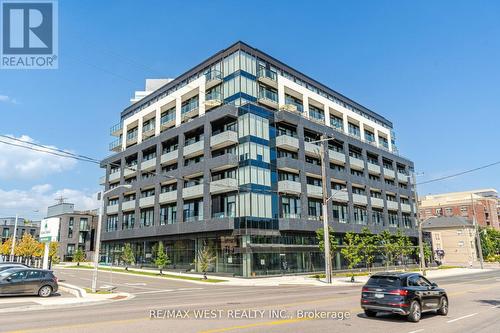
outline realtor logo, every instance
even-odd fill
[[[53,1],[21,1],[5,0],[1,2],[1,16],[2,22],[1,26],[2,32],[0,69],[54,69],[58,67],[58,59],[57,55],[58,49],[57,3]]]

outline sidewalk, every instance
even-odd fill
[[[224,280],[224,282],[218,282],[214,284],[219,285],[242,286],[269,286],[292,285],[328,286],[322,279],[311,278],[312,274],[304,275],[289,275],[269,277],[251,278],[253,279],[223,276],[219,276],[207,274],[207,278],[212,278]],[[427,270],[427,276],[431,279],[445,277],[479,273],[494,270],[500,270],[500,267],[486,268],[482,270],[478,268],[461,268],[437,269]],[[332,286],[351,286],[364,284],[368,280],[369,276],[357,276],[354,283],[350,282],[351,277],[347,276],[337,277],[334,276]],[[169,270],[164,273],[181,277],[188,277],[199,278],[203,276],[198,274],[179,272]],[[139,272],[158,273],[160,271],[153,269],[147,269],[131,268],[131,270]],[[210,283],[200,281],[184,280],[183,281],[199,284],[210,285]],[[123,268],[113,267],[113,269],[120,269],[124,272],[115,272],[118,274],[129,274]],[[169,279],[165,277],[147,276],[151,278]],[[65,268],[64,265],[60,265],[59,268]],[[103,268],[110,268],[107,266],[99,266]],[[66,268],[69,269],[76,269],[74,268]]]

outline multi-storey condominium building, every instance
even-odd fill
[[[498,201],[499,203],[498,192],[494,189],[481,189],[469,191],[456,192],[428,195],[420,197],[420,216],[422,220],[433,217],[446,216],[458,216],[463,217],[472,222],[474,218],[480,226],[500,229],[500,225],[498,213]]]
[[[175,268],[190,268],[200,248],[209,247],[216,255],[212,271],[248,277],[267,274],[318,271],[324,268],[314,231],[322,227],[322,190],[320,150],[324,148],[326,169],[328,204],[328,218],[338,237],[349,231],[359,232],[365,226],[374,231],[402,229],[412,237],[416,237],[412,185],[409,175],[414,164],[397,153],[392,125],[390,121],[266,54],[242,42],[238,42],[208,59],[125,109],[118,124],[111,129],[111,134],[118,138],[109,148],[116,153],[101,162],[107,173],[102,182],[107,190],[114,189],[104,198],[106,205],[102,238],[103,244],[102,260],[117,259],[124,243],[131,243],[135,252],[137,261],[143,265],[151,264],[157,243],[162,241]],[[342,258],[336,254],[334,267],[342,267]],[[323,137],[329,137],[330,141],[316,142]],[[118,184],[130,184],[129,189]]]
[[[18,216],[17,223],[16,239],[20,240],[25,233],[29,233],[37,240],[39,236],[40,226],[40,221],[31,221]],[[0,244],[11,238],[14,234],[14,228],[16,224],[16,217],[1,217],[0,222],[1,233]]]

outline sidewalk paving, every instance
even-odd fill
[[[323,279],[312,278],[312,274],[304,275],[290,275],[267,277],[251,278],[251,279],[235,277],[219,276],[207,274],[207,278],[214,278],[226,281],[215,283],[217,285],[244,286],[269,286],[292,285],[328,286]],[[490,266],[482,270],[478,268],[461,268],[439,269],[427,269],[427,277],[431,279],[445,277],[479,273],[494,270],[500,270],[500,266]],[[350,282],[350,276],[334,277],[331,286],[354,286],[364,284],[368,280],[369,276],[357,276],[354,283]],[[200,274],[181,272],[177,272],[169,270],[163,272],[171,275],[175,275],[181,277],[188,277],[201,278]],[[159,273],[159,270],[151,269],[130,268],[134,271],[140,272]],[[211,283],[201,282],[203,281],[182,280],[190,283],[210,285]],[[115,272],[118,274],[129,274],[123,268],[113,267],[113,269],[123,269],[123,272]],[[164,277],[147,276],[151,278],[169,279]],[[105,268],[109,268],[109,266],[99,266]],[[61,264],[60,269],[65,267]],[[67,268],[71,270],[76,268]]]

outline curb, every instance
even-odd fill
[[[60,282],[59,285],[59,289],[63,291],[71,294],[78,298],[85,298],[87,295],[86,291],[82,288],[69,284]]]

